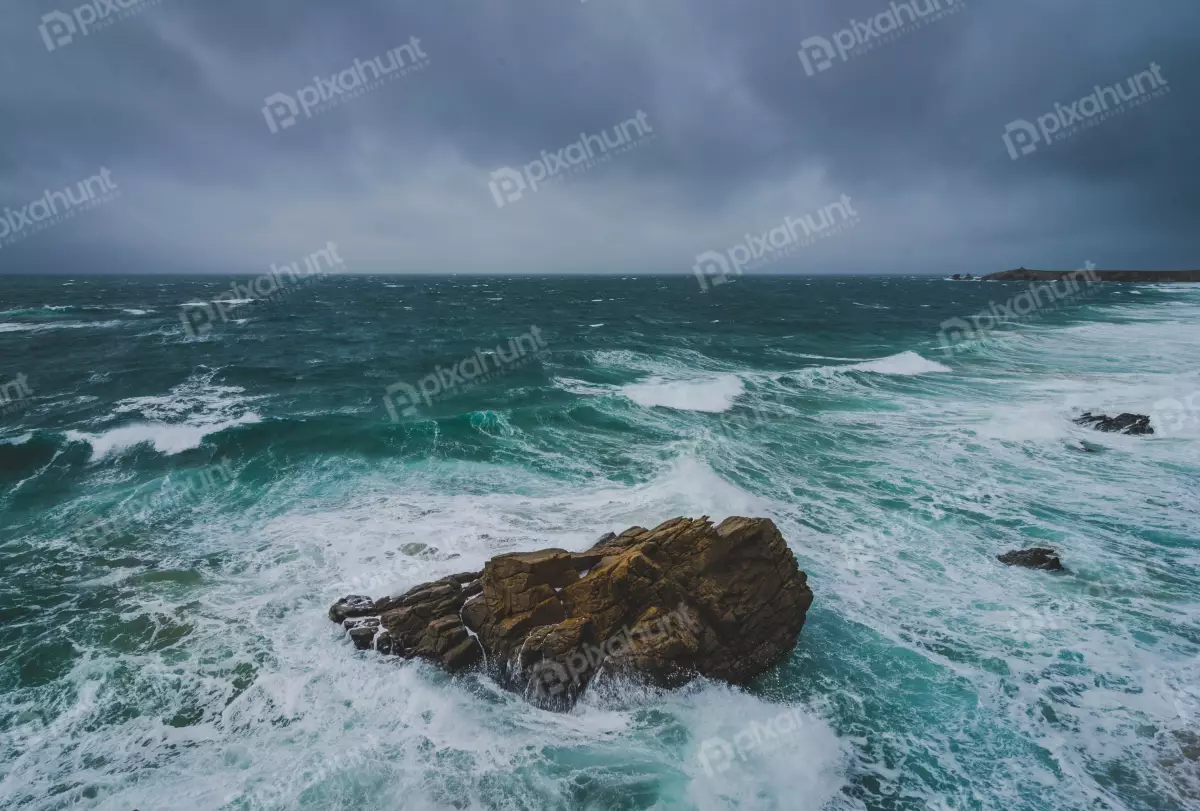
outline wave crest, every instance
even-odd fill
[[[735,401],[745,390],[744,382],[737,375],[725,374],[713,378],[684,380],[667,380],[660,378],[651,378],[643,382],[622,386],[621,393],[627,398],[644,407],[663,407],[678,410],[700,411],[710,413],[721,413],[730,409]]]

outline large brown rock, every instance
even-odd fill
[[[418,587],[396,598],[346,597],[330,609],[330,618],[346,624],[357,647],[434,661],[454,673],[485,661],[490,674],[541,707],[569,709],[591,680],[603,673],[643,678],[663,687],[677,686],[698,675],[742,685],[758,676],[793,649],[813,597],[805,576],[775,525],[768,519],[730,518],[715,527],[706,519],[676,518],[650,530],[635,526],[618,536],[609,534],[583,554],[556,549],[501,555],[488,562],[481,573],[464,573]]]

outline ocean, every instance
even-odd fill
[[[1028,303],[1026,284],[953,282],[931,277],[745,277],[702,291],[694,277],[358,277],[320,271],[273,286],[225,277],[19,277],[0,280],[0,808],[29,810],[476,809],[755,809],[1069,811],[1197,809],[1200,801],[1200,287],[1095,285]],[[604,533],[682,516],[769,516],[781,527],[816,596],[793,655],[746,690],[702,681],[672,692],[622,685],[590,694],[569,714],[538,711],[478,673],[452,678],[430,665],[357,652],[325,612],[343,594],[383,595],[478,566],[495,554],[553,546],[582,551]],[[1104,434],[1072,423],[1083,411],[1152,414],[1153,437]],[[1059,549],[1068,573],[1005,568],[994,556],[1034,545]]]

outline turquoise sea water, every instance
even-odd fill
[[[1200,288],[1101,286],[973,341],[945,346],[940,325],[1018,296],[1026,286],[919,278],[745,278],[702,294],[693,278],[332,278],[317,279],[284,297],[242,305],[198,338],[186,333],[179,314],[228,290],[231,279],[4,279],[0,288],[0,384],[8,401],[0,411],[0,808],[27,809],[841,809],[1154,810],[1197,808],[1200,796]],[[616,685],[561,716],[536,710],[479,675],[451,678],[429,666],[356,653],[324,612],[343,593],[386,594],[477,565],[500,552],[555,546],[582,550],[603,533],[676,516],[770,515],[808,573],[816,598],[795,654],[747,691],[704,682],[669,694]],[[1155,437],[1105,435],[1071,424],[1081,410],[1154,414]],[[1001,567],[994,555],[1035,544],[1058,547],[1071,572],[1060,575]],[[714,738],[738,743],[733,760],[713,758]],[[491,360],[486,380],[471,379],[470,358]],[[431,400],[403,401],[408,386]]]

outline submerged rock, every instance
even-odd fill
[[[998,560],[1006,565],[1053,571],[1062,571],[1064,568],[1056,551],[1052,549],[1040,548],[1033,548],[1028,550],[1012,551],[998,556]]]
[[[438,561],[446,561],[455,559],[461,556],[457,553],[447,553],[442,551],[437,548],[424,543],[416,542],[405,544],[399,548],[399,552],[406,556],[425,560]],[[392,557],[393,553],[389,552],[387,557]]]
[[[330,619],[346,624],[356,647],[433,661],[454,673],[484,662],[491,675],[543,708],[567,710],[599,673],[626,674],[668,688],[700,675],[742,685],[758,676],[793,649],[813,597],[805,576],[775,525],[768,519],[731,518],[714,527],[708,519],[677,518],[651,530],[635,526],[620,535],[608,534],[583,554],[556,549],[496,556],[479,573],[465,573],[420,586],[394,598],[345,597],[330,609]]]
[[[1113,418],[1103,415],[1095,415],[1089,412],[1074,420],[1076,424],[1092,427],[1105,432],[1124,433],[1134,435],[1151,435],[1155,433],[1150,424],[1150,416],[1126,413]]]

